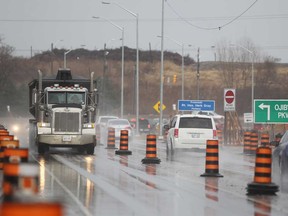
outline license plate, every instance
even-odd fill
[[[63,141],[70,142],[72,139],[70,135],[64,135],[62,138]]]
[[[193,133],[191,134],[192,138],[200,138],[200,134],[198,133]]]

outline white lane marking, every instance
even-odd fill
[[[35,159],[34,160],[38,162],[40,166],[44,167],[46,173],[47,172],[50,176],[54,177],[53,178],[63,189],[72,199],[80,208],[81,211],[87,216],[93,216],[87,209],[73,193],[63,184],[61,182],[49,169],[42,164],[40,164],[38,160],[33,156],[31,156]]]
[[[62,157],[58,155],[52,155],[53,158],[74,170],[84,177],[88,179],[94,183],[98,186],[104,191],[105,191],[112,197],[123,203],[129,208],[136,212],[146,216],[147,215],[157,215],[157,212],[154,210],[152,211],[149,206],[144,205],[141,203],[135,200],[136,199],[127,195],[127,194],[110,184],[91,173],[85,170]]]

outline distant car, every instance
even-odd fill
[[[264,124],[253,124],[253,129],[257,131],[261,131],[265,130],[267,126]]]
[[[151,126],[148,119],[142,118],[140,118],[139,121],[139,132],[140,134],[145,133],[147,134],[150,133]]]
[[[107,129],[112,127],[113,128],[115,129],[115,138],[120,138],[121,132],[121,130],[128,130],[128,136],[131,137],[133,136],[133,131],[132,127],[130,123],[127,119],[110,119],[109,121],[108,119],[107,126],[106,124]]]
[[[138,122],[139,124],[139,132],[140,134],[145,133],[147,134],[148,132],[149,134],[152,128],[150,123],[148,119],[143,118],[139,118]],[[130,118],[130,123],[135,130],[136,128],[136,120],[137,119],[133,118],[131,120]]]
[[[168,129],[167,140],[167,150],[172,150],[180,148],[195,148],[206,149],[206,141],[209,139],[217,139],[217,134],[214,119],[210,116],[194,114],[185,114],[181,115],[175,115],[170,121],[169,125],[165,125],[165,128]]]
[[[272,154],[273,168],[274,169],[280,169],[280,172],[283,179],[284,175],[287,180],[288,178],[288,131],[286,131],[282,137],[279,143],[278,143],[274,141],[270,143],[272,144],[273,146],[275,142],[275,147]]]
[[[96,134],[99,134],[100,138],[99,140],[100,144],[105,144],[107,141],[107,135],[106,137],[107,131],[107,127],[106,127],[108,120],[113,119],[117,119],[120,117],[114,116],[99,116],[98,120],[96,122]]]

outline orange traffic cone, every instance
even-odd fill
[[[278,193],[278,186],[275,184],[271,182],[271,175],[272,171],[271,167],[272,161],[272,151],[270,147],[266,147],[262,146],[257,148],[256,154],[255,167],[254,182],[248,184],[247,188],[248,195],[251,194],[261,194],[274,195],[277,191]]]
[[[106,149],[116,149],[115,144],[115,128],[113,128],[109,127],[108,130],[107,142],[107,146]]]
[[[222,147],[223,141],[223,131],[221,130],[217,130],[217,136],[219,141],[219,145],[221,145]]]
[[[262,146],[269,146],[269,133],[265,132],[261,134],[261,143],[260,141],[261,145]]]
[[[218,141],[219,140],[207,140],[206,143],[206,158],[205,173],[200,176],[203,177],[223,177],[223,175],[219,174],[219,170],[218,153],[219,148]]]
[[[6,135],[0,135],[0,139],[1,141],[4,140],[14,140],[14,135],[9,135],[9,133]]]
[[[63,216],[64,214],[63,204],[56,202],[39,201],[39,198],[38,200],[32,201],[22,201],[22,200],[15,202],[5,202],[1,205],[0,206],[0,215],[3,216],[22,216],[26,215],[33,216],[40,216],[38,215],[45,216]]]
[[[3,168],[4,162],[4,149],[2,148],[0,148],[0,170],[4,169]]]
[[[5,149],[4,150],[4,164],[5,162],[9,163],[13,163],[28,162],[29,152],[28,148],[7,148]]]
[[[39,173],[39,166],[38,164],[29,162],[30,163],[5,163],[4,165],[3,172],[4,176],[3,177],[3,190],[4,200],[7,201],[12,201],[15,196],[20,197],[24,195],[34,195],[38,193]]]
[[[255,154],[258,147],[258,132],[256,131],[252,131],[250,135],[250,154],[254,154],[253,155]]]
[[[18,148],[19,146],[19,140],[1,140],[0,143],[0,147],[5,148]]]
[[[158,158],[157,157],[156,139],[156,135],[147,135],[146,138],[146,156],[143,160],[142,158],[142,163],[146,164],[150,163],[154,164],[158,164],[162,161]]]
[[[4,150],[7,148],[18,148],[19,146],[19,140],[0,140],[0,170],[3,169],[4,161],[5,160],[4,157]]]
[[[120,137],[120,149],[116,151],[115,150],[115,154],[122,155],[131,155],[132,153],[132,152],[128,150],[128,143],[129,137],[128,130],[121,130]]]
[[[1,137],[3,135],[9,135],[9,131],[8,131],[5,129],[1,129],[0,132]]]
[[[245,131],[244,134],[244,138],[243,153],[245,154],[249,154],[250,152],[251,145],[250,142],[250,138],[251,132],[249,131]]]

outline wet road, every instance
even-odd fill
[[[222,216],[239,215],[288,215],[288,182],[284,183],[280,182],[278,176],[274,176],[272,181],[278,185],[280,190],[276,196],[246,196],[246,190],[247,184],[253,181],[254,174],[255,156],[243,155],[243,147],[219,147],[219,172],[224,178],[199,177],[205,172],[205,151],[180,151],[173,154],[167,154],[164,141],[157,141],[157,157],[162,160],[160,164],[142,164],[141,160],[146,156],[146,144],[145,137],[141,137],[129,142],[129,148],[133,155],[124,156],[116,155],[114,149],[106,149],[104,145],[97,145],[94,156],[80,155],[66,149],[52,149],[50,154],[40,157],[36,154],[31,154],[32,158],[38,161],[40,165],[40,196],[47,198],[55,197],[65,205],[65,216],[98,215],[102,216],[107,215],[155,215],[159,216],[186,215]]]

